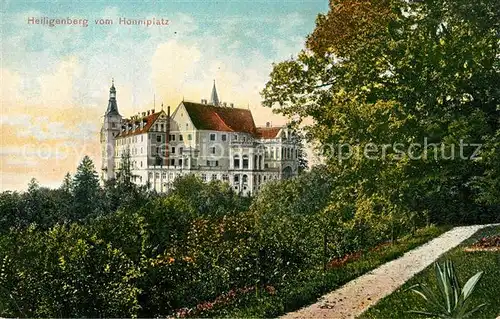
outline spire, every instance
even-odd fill
[[[219,100],[215,84],[215,79],[214,82],[211,95],[210,104],[217,106],[219,105]]]
[[[107,109],[105,115],[120,115],[118,111],[117,103],[116,98],[116,89],[114,85],[114,77],[112,80],[112,85],[110,88],[110,95]]]

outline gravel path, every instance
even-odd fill
[[[394,291],[408,280],[434,262],[439,256],[458,245],[480,229],[492,225],[478,225],[474,226],[457,227],[447,232],[425,244],[405,254],[401,257],[385,264],[372,271],[349,282],[341,288],[323,296],[317,303],[294,312],[283,315],[282,319],[303,318],[354,318],[362,313],[381,299]]]

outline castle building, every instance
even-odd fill
[[[220,102],[214,82],[210,102],[204,99],[199,102],[182,101],[171,115],[169,106],[166,110],[149,110],[124,119],[119,113],[116,96],[116,89],[113,83],[110,89],[110,96],[101,131],[102,168],[101,179],[105,181],[117,178],[126,157],[129,161],[134,183],[144,185],[159,192],[167,192],[175,178],[188,174],[195,174],[204,181],[219,180],[229,183],[235,191],[247,195],[255,194],[266,181],[289,178],[297,175],[299,147],[296,136],[293,131],[284,126],[275,127],[268,123],[263,127],[256,127],[250,110],[236,107],[231,103]]]

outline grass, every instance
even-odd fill
[[[471,307],[487,302],[487,306],[472,316],[475,318],[495,318],[500,315],[500,252],[486,252],[482,251],[470,252],[464,252],[463,248],[475,242],[483,237],[500,234],[500,226],[496,226],[483,229],[479,231],[459,246],[440,257],[438,261],[441,263],[446,259],[451,259],[455,266],[461,285],[464,285],[465,281],[480,271],[484,271],[483,277],[470,298],[469,304]],[[410,291],[404,291],[413,284],[427,282],[431,288],[437,291],[435,276],[433,264],[408,281],[394,293],[386,297],[359,317],[363,319],[374,318],[424,318],[422,316],[406,312],[410,310],[424,310],[424,304],[419,296]]]
[[[359,259],[351,261],[339,268],[331,269],[325,272],[316,269],[301,273],[275,292],[271,294],[265,291],[255,292],[241,297],[219,309],[214,309],[201,315],[205,317],[259,317],[264,318],[275,317],[313,303],[321,296],[368,272],[389,261],[401,256],[406,252],[421,245],[438,236],[449,229],[449,227],[437,227],[433,226],[418,230],[415,235],[402,238],[391,245],[385,245],[376,250],[363,253]]]

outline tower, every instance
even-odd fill
[[[116,98],[116,89],[114,85],[114,81],[113,79],[109,97],[108,106],[104,116],[101,132],[101,138],[102,166],[101,165],[102,172],[101,177],[103,181],[106,181],[115,178],[115,137],[120,133],[121,129],[122,116],[119,113]]]
[[[219,100],[215,84],[215,79],[214,82],[211,95],[210,104],[214,105],[215,106],[219,106]]]

